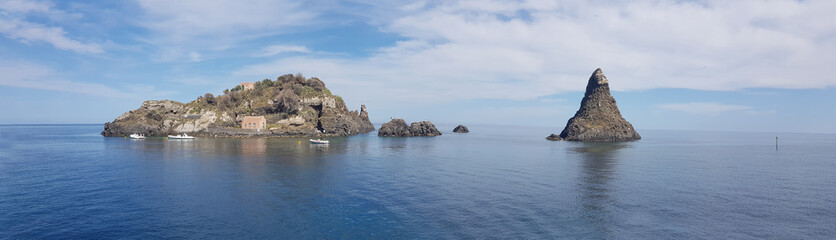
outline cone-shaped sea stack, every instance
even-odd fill
[[[641,139],[640,135],[635,131],[632,125],[623,118],[616,104],[615,99],[611,96],[608,81],[600,68],[597,68],[589,79],[584,98],[582,100],[580,108],[572,118],[570,118],[566,126],[559,136],[554,134],[547,137],[548,140],[585,141],[596,142],[628,141]]]

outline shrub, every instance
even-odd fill
[[[272,87],[274,86],[274,82],[272,80],[268,79],[264,79],[261,83],[262,87]]]
[[[300,73],[298,73],[294,76],[293,81],[295,84],[299,84],[304,85],[306,81],[306,78]]]
[[[294,76],[291,74],[284,74],[286,75],[279,76],[276,81],[278,83],[285,83],[290,82],[294,80]]]
[[[215,103],[215,99],[214,95],[210,93],[206,93],[203,98],[205,99],[207,104],[213,104]]]
[[[313,88],[319,91],[325,89],[325,85],[324,82],[319,79],[315,77],[307,80],[305,85]]]

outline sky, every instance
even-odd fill
[[[596,68],[602,68],[624,117],[638,129],[836,133],[836,1],[746,1],[525,1],[418,1],[330,0],[308,1],[266,0],[166,0],[86,1],[0,0],[0,124],[104,123],[140,106],[143,100],[170,99],[186,103],[208,92],[217,95],[237,84],[296,73],[319,78],[353,110],[365,103],[374,123],[402,117],[408,122],[426,120],[442,124],[544,126],[559,132],[579,106],[587,80]]]

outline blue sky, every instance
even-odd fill
[[[550,126],[558,132],[577,109],[590,73],[600,66],[608,77],[622,113],[637,129],[660,129],[836,133],[836,16],[832,14],[836,1],[386,1],[183,0],[89,1],[0,0],[0,124],[41,123],[105,123],[151,99],[169,99],[187,102],[207,92],[217,94],[240,83],[297,72],[321,78],[333,92],[343,97],[352,110],[366,103],[373,122],[383,122],[392,117],[448,123]]]

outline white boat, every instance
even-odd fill
[[[168,135],[168,138],[171,139],[192,139],[195,137],[191,136],[186,135],[188,134],[182,133],[184,134],[176,135]]]
[[[132,139],[143,139],[147,138],[145,136],[141,134],[134,133],[129,135],[129,137]]]
[[[329,142],[328,140],[314,139],[309,139],[310,143],[315,144],[328,144]]]

